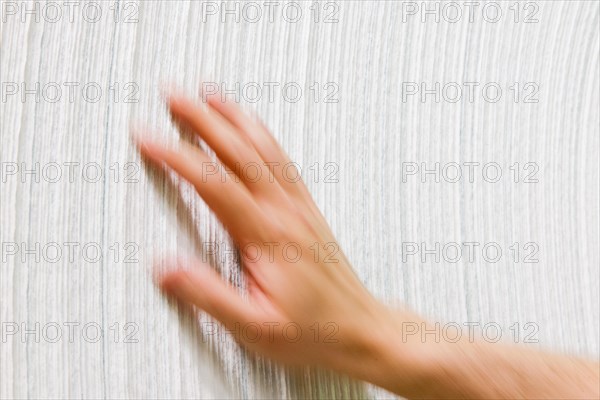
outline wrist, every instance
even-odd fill
[[[431,336],[421,335],[425,328],[432,329],[426,321],[416,314],[406,311],[388,309],[387,323],[383,325],[379,332],[371,337],[368,345],[376,362],[376,367],[370,368],[362,379],[405,397],[416,398],[442,396],[444,392],[440,390],[444,380],[444,371],[460,358],[462,343],[450,343],[437,341]]]
[[[420,328],[426,322],[417,315],[409,312],[383,307],[380,313],[379,323],[370,327],[362,342],[369,355],[366,360],[355,360],[357,370],[352,375],[357,378],[361,379],[396,393],[406,396],[419,391],[431,378],[436,360],[440,355],[435,353],[437,349],[431,344],[421,341],[421,334],[415,335],[407,334],[416,326]]]

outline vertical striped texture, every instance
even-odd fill
[[[74,11],[73,23],[64,15],[56,22],[4,10],[1,31],[1,156],[2,170],[0,223],[3,258],[0,270],[0,316],[5,334],[0,344],[0,398],[386,398],[390,393],[319,370],[290,371],[247,355],[228,338],[217,337],[198,328],[208,323],[180,313],[154,289],[149,272],[155,256],[198,252],[202,242],[231,243],[207,208],[182,182],[172,184],[140,164],[127,132],[131,120],[140,120],[168,140],[177,140],[175,130],[159,97],[159,82],[171,82],[193,95],[203,80],[224,83],[224,88],[241,91],[243,107],[257,112],[301,168],[310,190],[365,285],[389,304],[403,303],[439,321],[496,323],[502,327],[502,340],[533,332],[540,348],[599,355],[599,3],[594,1],[547,1],[535,3],[539,23],[523,23],[534,7],[519,2],[518,23],[509,2],[501,3],[502,18],[494,24],[482,18],[482,2],[470,22],[464,14],[457,23],[430,18],[424,24],[403,2],[351,1],[334,4],[301,2],[303,15],[297,23],[286,21],[278,4],[272,22],[263,14],[256,22],[207,14],[207,3],[185,1],[99,2],[103,16],[94,24],[82,18],[83,2]],[[469,182],[467,163],[498,163],[503,177],[496,184],[482,180],[482,167],[474,167],[474,182]],[[434,94],[406,96],[412,82],[447,89],[436,103]],[[240,283],[238,267],[234,259],[218,260],[216,266],[230,281]],[[433,174],[403,175],[411,166],[448,166],[438,183]],[[496,243],[503,250],[499,262],[487,262],[481,254],[484,243]],[[482,86],[496,82],[503,91],[497,103],[483,99]],[[82,328],[87,322],[104,327],[100,341],[86,340]],[[89,82],[103,91],[96,102],[85,100],[81,91]],[[52,324],[59,324],[63,337],[53,344],[41,334],[53,335]],[[55,263],[44,250],[57,243],[63,256]],[[453,247],[443,245],[458,243],[463,248],[462,258],[452,263]],[[63,178],[52,183],[51,162],[60,165]],[[440,261],[422,252],[440,243]],[[478,242],[473,262],[462,242]],[[462,168],[463,178],[451,183],[456,162]],[[469,101],[466,83],[476,82],[474,101]],[[337,10],[337,24],[322,21],[328,13]],[[536,184],[522,180],[537,167]],[[522,260],[537,247],[536,264]],[[38,162],[44,173],[24,174]],[[298,101],[292,101],[293,86],[303,89]],[[462,99],[452,103],[457,85],[463,89]],[[408,254],[412,242],[420,246],[420,254]],[[38,343],[34,334],[23,335],[39,323]],[[66,243],[78,243],[71,260]],[[68,323],[74,323],[75,340],[69,340]],[[138,343],[126,343],[124,334],[133,333]],[[519,162],[519,183],[510,167]],[[21,94],[40,85],[38,101],[35,94]],[[9,255],[9,244],[17,244],[17,255]],[[69,99],[69,82],[79,84]],[[258,86],[264,97],[252,103]],[[101,249],[101,261],[94,259],[94,249]],[[134,24],[122,21],[133,12]],[[5,335],[16,324],[21,331]],[[58,85],[61,97],[52,102]],[[73,180],[65,163],[73,165]]]

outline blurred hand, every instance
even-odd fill
[[[373,381],[388,354],[387,348],[397,335],[400,312],[392,311],[373,298],[357,278],[295,168],[285,153],[263,125],[245,114],[234,104],[221,101],[220,95],[208,96],[205,107],[190,99],[174,95],[167,98],[168,107],[175,119],[190,127],[214,151],[220,162],[229,169],[229,173],[215,173],[215,161],[198,147],[182,141],[177,149],[144,139],[137,138],[142,154],[157,165],[170,168],[194,185],[198,193],[224,225],[240,250],[242,263],[249,290],[248,302],[209,266],[198,261],[192,268],[172,269],[160,278],[160,285],[165,291],[181,300],[209,313],[231,331],[241,344],[260,354],[287,364],[324,366],[359,378]],[[395,359],[388,367],[399,367]]]
[[[242,345],[262,355],[291,365],[318,365],[365,380],[410,398],[597,398],[600,379],[600,367],[597,362],[568,356],[550,354],[519,346],[468,340],[439,340],[425,321],[410,312],[390,309],[372,297],[359,281],[289,159],[263,125],[243,113],[233,104],[223,101],[217,96],[208,97],[206,108],[180,95],[168,98],[168,106],[175,119],[190,127],[215,153],[218,160],[212,160],[200,147],[181,142],[177,149],[138,137],[137,142],[143,155],[161,167],[168,167],[193,184],[199,194],[224,225],[239,248],[249,293],[246,301],[237,289],[230,286],[209,266],[199,262],[184,268],[172,268],[161,276],[159,283],[167,293],[210,314],[224,325]],[[215,165],[228,167],[229,173],[218,173]]]

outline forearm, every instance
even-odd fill
[[[495,399],[508,398],[537,398],[568,399],[583,398],[587,399],[600,397],[600,368],[597,362],[561,355],[549,354],[522,346],[494,343],[460,341],[456,343],[428,341],[422,341],[420,337],[408,341],[400,330],[396,329],[396,340],[379,341],[379,345],[375,346],[380,366],[377,371],[373,368],[366,380],[408,398],[491,398]]]
[[[553,399],[598,398],[600,381],[598,363],[567,356],[550,354],[520,346],[509,345],[498,343],[459,343],[449,346],[445,356],[439,358],[430,368],[425,379],[428,384],[424,386],[431,389],[421,395],[417,393],[412,397],[491,398],[549,398]]]

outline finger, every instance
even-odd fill
[[[164,273],[159,279],[159,285],[164,291],[182,301],[195,306],[208,313],[221,322],[229,329],[233,331],[236,323],[246,325],[251,322],[261,323],[261,312],[241,297],[238,291],[224,281],[216,271],[206,264],[198,263],[199,265],[191,269],[179,269]]]
[[[239,132],[247,137],[255,148],[265,163],[277,163],[273,173],[286,193],[299,204],[298,208],[302,210],[307,208],[312,216],[317,228],[314,233],[328,243],[334,236],[324,217],[314,202],[307,188],[301,179],[295,181],[286,175],[285,166],[292,165],[291,161],[285,152],[263,124],[253,119],[241,110],[237,104],[224,100],[221,95],[218,93],[206,96],[207,104],[226,118]],[[351,271],[349,277],[337,275],[339,279],[344,279],[356,288],[360,285],[355,274]],[[342,252],[339,257],[345,260],[345,256]],[[334,272],[339,271],[332,268]]]
[[[308,208],[323,230],[331,232],[321,213],[318,209],[293,163],[264,125],[254,120],[241,110],[235,103],[223,100],[219,94],[206,96],[208,105],[219,113],[231,123],[243,135],[250,141],[265,164],[271,167],[271,171],[285,192],[297,202]]]
[[[180,143],[180,148],[176,150],[161,144],[144,139],[137,138],[136,141],[143,155],[155,163],[160,164],[164,163],[192,184],[206,203],[213,211],[239,245],[243,246],[253,241],[264,240],[264,231],[266,218],[246,187],[233,179],[231,175],[218,171],[219,165],[200,149],[183,142]]]
[[[272,168],[272,173],[286,192],[304,201],[308,201],[312,202],[312,198],[293,163],[264,125],[254,120],[240,109],[235,103],[221,99],[221,95],[215,95],[207,96],[207,102],[209,106],[217,111],[242,133],[250,142],[260,156],[263,161]]]
[[[260,156],[248,140],[236,132],[236,128],[218,113],[210,112],[184,97],[174,95],[169,97],[168,104],[173,115],[187,124],[214,150],[216,155],[228,168],[234,172],[249,189],[253,194],[272,198],[277,195],[283,196],[283,190],[273,183],[276,182],[268,168],[263,162]]]
[[[272,302],[266,293],[264,289],[257,281],[250,270],[243,263],[243,269],[246,280],[249,297],[257,308],[262,310],[266,312],[270,315],[274,315],[277,313],[275,308]]]

